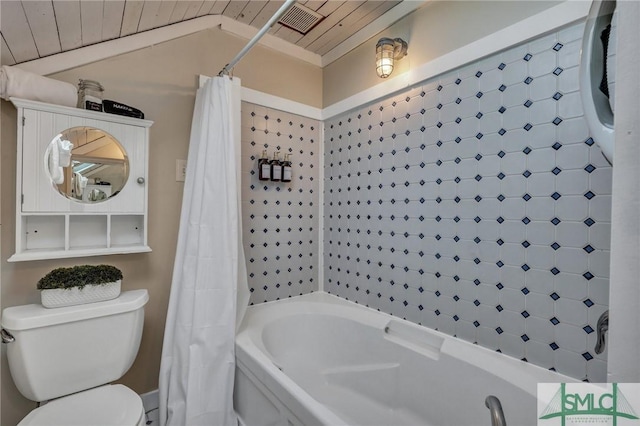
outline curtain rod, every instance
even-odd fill
[[[229,63],[225,65],[217,76],[228,75],[230,70],[234,67],[265,34],[284,14],[292,5],[297,0],[286,0],[285,2],[278,10],[262,28],[247,44]]]

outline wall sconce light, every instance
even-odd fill
[[[406,56],[408,46],[406,42],[400,38],[381,38],[376,45],[376,71],[378,76],[382,78],[386,78],[393,72],[395,60],[399,60]]]

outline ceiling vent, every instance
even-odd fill
[[[308,32],[324,18],[324,16],[304,6],[294,3],[277,23],[279,23],[302,34],[306,34]]]

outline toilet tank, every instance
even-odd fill
[[[45,401],[105,384],[121,378],[132,365],[140,345],[144,319],[144,306],[148,300],[148,290],[136,290],[121,293],[118,298],[109,301],[59,308],[49,309],[37,304],[6,308],[2,314],[2,327],[16,339],[7,345],[7,357],[12,378],[18,389],[26,398],[35,401]]]

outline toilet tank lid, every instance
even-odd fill
[[[147,289],[122,292],[118,298],[107,301],[57,308],[46,308],[39,304],[26,305],[6,308],[2,313],[1,327],[11,331],[25,330],[54,325],[134,311],[144,306],[149,298]]]

